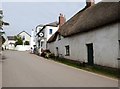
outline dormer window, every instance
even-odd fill
[[[52,29],[49,29],[49,34],[52,34]]]

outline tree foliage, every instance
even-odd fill
[[[23,41],[21,37],[17,36],[15,36],[15,42],[16,40],[15,44],[15,48],[17,45],[23,45]]]

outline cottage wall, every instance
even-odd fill
[[[27,33],[23,32],[20,34],[18,34],[22,37],[25,36],[25,40],[28,41],[30,41],[31,38]]]
[[[64,56],[62,57],[67,58],[69,59],[81,61],[88,62],[87,57],[87,48],[86,44],[91,43],[93,43],[94,57],[94,63],[99,65],[111,67],[118,67],[118,59],[117,61],[118,55],[119,44],[118,39],[118,24],[110,24],[112,25],[105,26],[97,29],[93,31],[83,33],[79,34],[64,38],[58,41],[57,39],[55,42],[53,42],[48,44],[50,51],[56,54],[56,47],[58,47],[59,53],[59,55]],[[70,46],[70,56],[65,56],[65,46],[68,45]]]
[[[47,41],[58,29],[58,27],[47,26],[46,28],[47,30],[46,29],[46,33]],[[52,34],[49,34],[49,29],[52,29]]]
[[[43,43],[44,41],[42,48],[45,50],[47,48],[47,44],[46,46],[48,40],[58,29],[58,27],[48,26],[47,25],[43,31],[44,33],[44,37],[47,39],[44,39]],[[52,29],[52,34],[49,34],[49,29]]]

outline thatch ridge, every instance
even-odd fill
[[[80,11],[69,20],[62,26],[61,27],[60,31],[59,29],[60,34],[64,36],[64,37],[73,35],[74,34],[82,32],[90,31],[98,27],[102,27],[101,26],[115,22],[117,22],[120,17],[118,17],[118,7],[119,3],[117,2],[99,2],[99,3],[94,5],[90,7],[85,10],[81,11],[83,12]]]

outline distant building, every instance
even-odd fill
[[[7,39],[4,45],[4,48],[11,50],[23,51],[30,50],[30,43],[31,35],[26,32],[27,31],[24,31],[20,32],[20,33],[16,35],[17,36],[21,37],[23,41],[23,44],[21,45],[17,45],[15,46],[16,41],[15,36],[8,36],[7,35]],[[25,44],[26,40],[28,44]]]
[[[50,37],[57,31],[59,27],[58,22],[53,22],[42,26],[40,25],[36,27],[37,34],[34,36],[36,36],[35,40],[36,38],[35,44],[36,42],[36,47],[39,55],[40,53],[41,55],[42,50],[46,50],[47,48],[47,42]]]
[[[35,41],[35,45],[39,52],[40,46],[40,39],[39,41],[40,37],[40,34],[39,33],[43,27],[45,25],[38,25],[35,30],[35,35],[34,36],[35,40],[33,41]]]
[[[21,31],[23,32],[20,32],[17,36],[21,37],[24,42],[27,41],[30,43],[31,37],[31,35],[25,31]]]
[[[93,4],[93,2],[87,2],[87,4],[85,8],[80,11],[76,14],[59,28],[59,30],[53,35],[52,35],[48,41],[48,47],[52,53],[53,53],[57,56],[66,58],[72,60],[83,62],[88,63],[86,64],[92,65],[96,64],[98,65],[111,67],[118,68],[118,58],[119,56],[118,51],[120,51],[120,37],[118,36],[119,32],[118,27],[120,18],[118,13],[120,9],[119,7],[118,9],[119,3],[117,2],[100,2],[96,4]]]
[[[6,49],[14,50],[15,48],[15,41],[16,43],[15,38],[14,36],[7,36],[7,39],[5,43]]]
[[[35,36],[37,37],[35,39],[37,40],[35,41],[38,53],[41,54],[42,50],[44,50],[48,49],[47,44],[47,42],[52,35],[58,31],[59,27],[63,25],[64,24],[66,20],[64,15],[60,13],[59,20],[59,22],[55,21],[57,22],[53,22],[45,25],[38,25],[36,28],[37,34]]]

